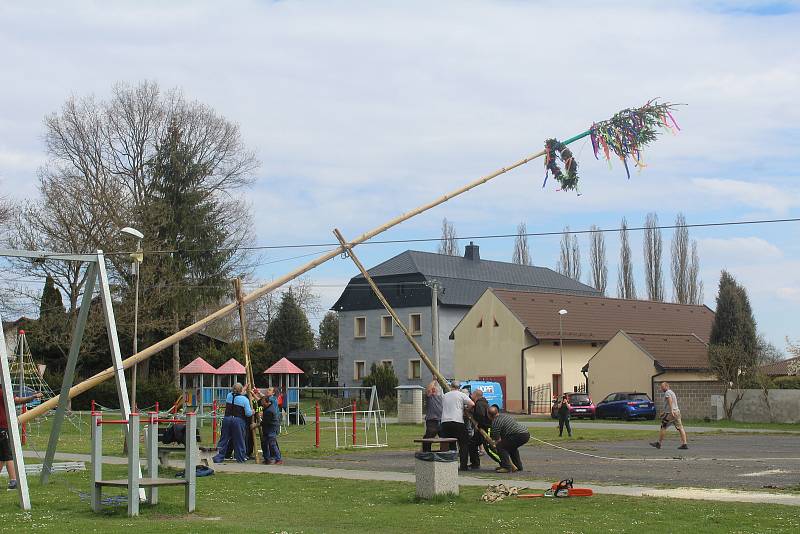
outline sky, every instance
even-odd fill
[[[680,211],[692,223],[800,217],[800,105],[799,2],[639,2],[411,1],[308,1],[2,2],[0,12],[0,195],[19,200],[36,196],[36,171],[45,161],[43,119],[72,95],[106,97],[114,83],[153,80],[165,89],[176,87],[240,125],[244,141],[260,161],[253,186],[241,193],[253,209],[256,244],[330,243],[333,227],[352,237],[490,172],[539,151],[548,137],[566,138],[623,108],[637,106],[654,97],[682,104],[675,117],[682,131],[666,134],[643,154],[647,168],[627,179],[620,164],[596,161],[587,141],[572,146],[580,163],[581,195],[558,191],[552,180],[542,189],[543,165],[539,159],[389,230],[382,239],[438,238],[443,217],[453,222],[460,237],[514,233],[520,221],[532,232],[618,227],[623,216],[631,226],[640,226],[648,212],[656,212],[662,224],[671,224]],[[714,309],[720,269],[727,269],[748,289],[759,330],[781,349],[786,336],[800,338],[796,318],[800,300],[800,223],[788,223],[691,229],[699,250],[706,303]],[[330,306],[355,270],[350,261],[337,257],[310,273],[324,309]],[[254,283],[276,278],[309,260],[313,249],[266,250],[254,274]],[[356,251],[368,267],[407,249],[435,251],[435,243],[360,246]],[[534,264],[554,268],[558,257],[558,236],[530,238]],[[514,239],[476,239],[483,258],[510,261]],[[617,236],[607,235],[611,293],[615,290],[619,249]],[[631,235],[639,294],[644,294],[641,234]],[[668,254],[671,231],[664,231],[665,275],[669,284]],[[588,239],[581,237],[583,257],[588,258]]]

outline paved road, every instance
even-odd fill
[[[538,444],[525,446],[521,451],[525,471],[509,477],[513,479],[536,479],[555,480],[572,477],[581,482],[604,484],[656,486],[688,486],[706,488],[761,489],[769,485],[782,488],[800,486],[800,437],[792,435],[748,435],[742,434],[702,435],[690,437],[690,450],[682,451],[677,449],[677,439],[667,440],[663,449],[658,450],[648,446],[648,438],[652,439],[652,435],[643,436],[642,440],[614,442],[570,443],[572,449],[579,453],[566,451]],[[322,459],[292,459],[291,465],[381,471],[413,472],[413,455],[408,451],[372,451],[366,452],[350,452]],[[494,464],[484,456],[483,470],[474,472],[475,475],[494,475]],[[597,458],[589,455],[596,455],[614,459]]]
[[[600,429],[657,431],[659,427],[659,422],[655,421],[650,424],[629,424],[618,422],[591,422],[571,420],[571,427],[578,429]],[[798,430],[782,430],[750,428],[727,428],[708,426],[685,426],[686,432],[691,433],[726,432],[735,433],[754,434],[768,433],[766,434],[777,433],[800,434],[800,425],[798,425]],[[523,421],[521,422],[530,428],[557,428],[557,421],[544,419],[540,421]]]

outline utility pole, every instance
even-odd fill
[[[436,279],[424,283],[425,285],[431,288],[431,294],[432,298],[431,303],[431,312],[432,326],[431,330],[432,334],[432,347],[436,369],[440,371],[439,333],[438,301],[438,297],[440,288],[440,282]]]

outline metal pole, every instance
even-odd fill
[[[559,313],[560,333],[559,341],[560,357],[560,389],[558,394],[559,398],[564,392],[564,387],[563,364],[563,315]]]
[[[138,317],[139,295],[139,265],[137,260],[133,260],[132,267],[135,272],[135,290],[134,313],[133,342],[133,354],[138,353]],[[138,363],[133,365],[131,380],[131,402],[133,411],[137,411],[137,385]],[[137,244],[137,253],[141,253],[141,243],[140,240]]]

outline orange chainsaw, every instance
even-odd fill
[[[559,498],[568,497],[587,497],[593,495],[593,490],[586,488],[577,488],[573,487],[573,479],[565,479],[551,485],[551,488],[543,493],[535,494],[520,494],[516,496],[520,498],[555,497]]]

